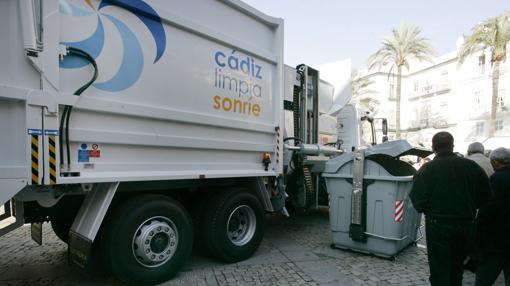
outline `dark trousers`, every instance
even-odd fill
[[[426,234],[427,250],[430,273],[429,279],[432,286],[440,285],[449,286],[462,285],[463,266],[463,262],[467,255],[469,248],[470,235],[472,232],[473,225],[471,222],[459,221],[444,221],[432,218],[426,218]]]
[[[510,286],[510,258],[503,255],[493,254],[495,255],[487,255],[483,257],[479,264],[477,268],[476,275],[476,286],[488,286],[493,285],[496,280],[501,272],[503,271],[505,279],[505,285]]]

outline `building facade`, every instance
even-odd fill
[[[406,139],[416,145],[430,146],[432,136],[439,131],[448,131],[454,135],[457,152],[465,153],[468,145],[474,141],[498,144],[510,144],[510,61],[503,62],[500,67],[499,91],[497,106],[495,136],[499,139],[488,138],[490,125],[490,117],[492,94],[492,69],[489,50],[481,50],[469,56],[461,65],[459,62],[456,51],[438,57],[431,63],[411,63],[409,71],[403,70],[401,94],[401,123],[402,139]],[[370,86],[353,98],[353,102],[363,108],[370,108],[375,117],[383,117],[388,118],[391,140],[394,135],[395,121],[395,114],[396,74],[390,74],[384,71],[364,71],[364,78],[373,82]],[[486,146],[487,149],[493,149],[500,146]],[[457,47],[463,43],[459,39]]]

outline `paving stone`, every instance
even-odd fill
[[[189,261],[173,279],[160,285],[172,286],[205,285],[209,286],[252,285],[315,285],[326,286],[349,285],[429,285],[428,280],[429,271],[427,261],[426,250],[412,245],[400,253],[394,261],[379,258],[353,252],[330,248],[332,240],[326,211],[295,212],[290,218],[275,216],[269,217],[265,237],[259,249],[252,258],[235,264],[226,264],[204,256],[195,250]],[[0,238],[0,285],[123,285],[114,277],[89,276],[67,264],[67,245],[59,240],[53,233],[48,224],[44,224],[43,235],[43,246],[39,246],[30,239],[30,227],[27,225]],[[464,276],[464,285],[474,285],[474,274],[466,272]],[[498,279],[496,285],[503,285],[503,274]]]

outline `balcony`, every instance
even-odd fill
[[[411,91],[409,94],[409,99],[416,99],[420,97],[432,96],[434,95],[446,93],[450,91],[452,87],[452,82],[448,80],[446,80],[439,83],[431,84],[426,85],[419,88],[415,91]]]
[[[452,87],[452,82],[450,81],[444,81],[437,84],[436,94],[437,93],[444,93],[450,91]]]

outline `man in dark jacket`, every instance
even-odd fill
[[[472,233],[475,216],[478,208],[487,202],[490,196],[488,176],[474,161],[457,156],[453,153],[454,141],[453,136],[447,132],[439,132],[432,137],[432,149],[436,155],[432,161],[424,165],[415,175],[410,197],[416,211],[425,213],[426,221],[426,237],[430,274],[429,279],[432,285],[462,285],[463,263],[469,249],[469,239]]]
[[[496,171],[490,178],[490,185],[493,196],[487,204],[480,209],[477,220],[477,232],[478,244],[481,253],[479,265],[476,274],[476,286],[492,285],[502,270],[504,273],[506,286],[510,286],[510,149],[506,148],[498,148],[491,152],[490,157],[491,163]]]

